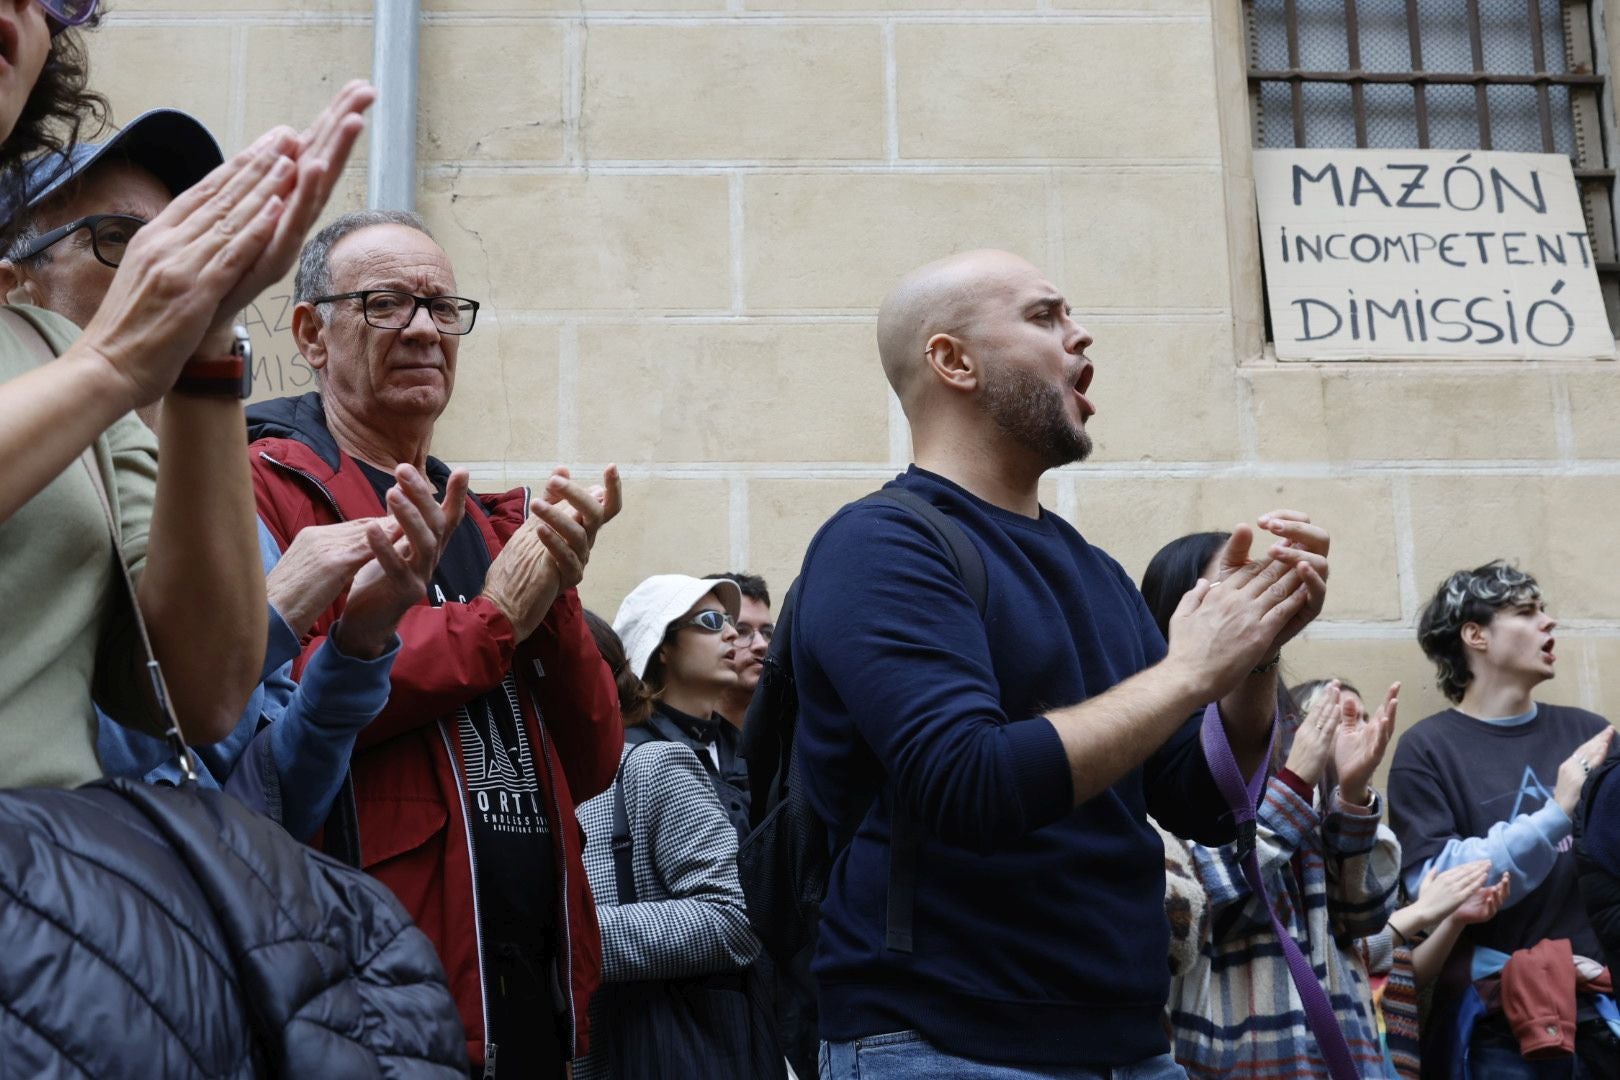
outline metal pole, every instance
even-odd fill
[[[414,210],[416,197],[416,135],[419,39],[419,0],[375,0],[373,78],[379,96],[372,110],[368,170],[368,206],[373,209]]]

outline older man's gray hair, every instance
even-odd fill
[[[419,215],[408,211],[379,209],[348,212],[322,228],[302,249],[294,281],[294,304],[304,302],[314,297],[331,294],[333,288],[330,266],[330,252],[344,237],[366,228],[382,225],[399,225],[414,229],[432,239],[432,233]]]
[[[5,254],[5,258],[14,263],[22,262],[32,266],[40,266],[50,261],[49,248],[25,259],[20,254],[42,234],[34,225],[31,213],[26,215],[22,223],[15,228],[12,240]]]

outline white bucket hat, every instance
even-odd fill
[[[683,615],[707,594],[714,593],[728,615],[735,621],[740,612],[741,594],[739,586],[730,579],[702,579],[682,574],[663,574],[646,578],[625,597],[614,619],[613,628],[622,641],[632,671],[639,677],[644,677],[649,663],[672,623]]]

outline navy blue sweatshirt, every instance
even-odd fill
[[[947,554],[916,517],[898,506],[865,502],[845,507],[822,528],[808,549],[796,605],[793,658],[801,701],[799,732],[806,796],[835,835],[854,838],[835,858],[813,967],[820,984],[822,1037],[837,1042],[914,1027],[947,1052],[972,1058],[1021,1064],[1122,1065],[1170,1050],[1159,1017],[1169,989],[1162,844],[1144,818],[1150,812],[1171,831],[1212,846],[1233,839],[1224,802],[1213,784],[1192,717],[1149,762],[1077,809],[1065,752],[1045,712],[1097,695],[1163,658],[1166,646],[1142,598],[1119,564],[1050,512],[1035,520],[995,507],[936,475],[912,467],[899,481],[958,521],[984,554],[989,608],[982,620]],[[917,871],[913,953],[885,950],[889,826],[894,800],[904,800],[925,834]]]

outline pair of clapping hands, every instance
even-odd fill
[[[1379,709],[1368,717],[1356,696],[1345,694],[1336,680],[1318,692],[1296,732],[1284,766],[1306,783],[1316,785],[1323,776],[1328,762],[1333,761],[1341,800],[1353,806],[1365,806],[1371,801],[1370,781],[1389,744],[1395,724],[1400,683],[1391,684]]]
[[[362,115],[375,98],[375,90],[360,80],[347,84],[302,134],[282,126],[271,130],[180,195],[133,237],[104,300],[70,351],[111,370],[131,409],[157,400],[173,386],[184,364],[194,356],[214,359],[230,349],[232,324],[250,301],[289,271],[307,232],[322,210],[363,126]]]
[[[413,466],[401,463],[394,471],[396,483],[386,494],[387,515],[301,529],[271,573],[266,584],[270,603],[299,637],[345,588],[349,589],[343,615],[330,634],[343,654],[371,659],[388,650],[400,618],[424,597],[440,557],[464,514],[469,475],[463,468],[452,471],[441,503],[427,479]],[[602,484],[587,490],[572,479],[568,469],[558,468],[529,507],[531,514],[505,545],[487,572],[484,593],[511,622],[519,641],[533,634],[559,593],[580,583],[599,528],[619,513],[623,496],[616,466],[607,467]]]
[[[1329,535],[1302,512],[1278,509],[1260,517],[1259,527],[1277,538],[1259,561],[1248,557],[1255,533],[1249,524],[1236,525],[1220,557],[1214,579],[1202,578],[1183,598],[1170,621],[1168,658],[1186,667],[1210,700],[1231,692],[1254,668],[1269,660],[1321,612],[1327,590]]]
[[[1486,884],[1492,866],[1489,860],[1476,860],[1441,871],[1429,870],[1420,885],[1418,897],[1408,907],[1411,926],[1401,928],[1401,934],[1410,940],[1448,920],[1464,926],[1488,922],[1500,911],[1509,894],[1510,878],[1505,870],[1494,883]]]

